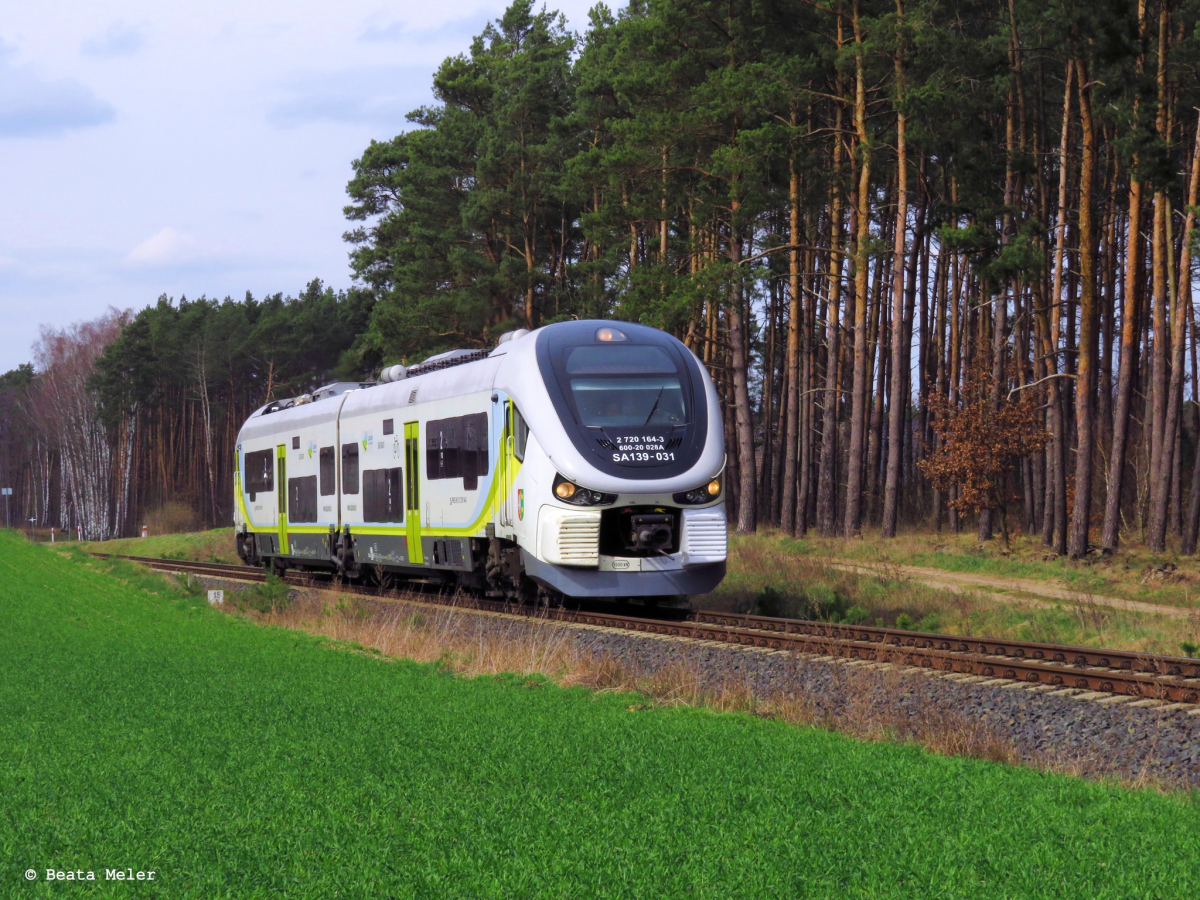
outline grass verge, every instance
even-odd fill
[[[1161,616],[1105,607],[1089,599],[1095,594],[1123,595],[1098,567],[1032,558],[1042,552],[1028,538],[1013,539],[1014,552],[1007,558],[965,536],[903,535],[894,541],[807,538],[799,541],[769,531],[751,537],[735,536],[731,539],[729,575],[713,594],[693,599],[696,606],[796,617],[872,623],[928,631],[1134,650],[1192,656],[1200,650],[1200,608],[1190,617]],[[1057,579],[1072,587],[1072,600],[1053,607],[986,599],[955,591],[926,587],[902,576],[900,565],[916,565],[1010,577]],[[65,546],[117,554],[236,563],[232,528]],[[1129,599],[1160,600],[1194,603],[1198,592],[1187,585],[1194,563],[1181,561],[1180,570],[1157,578],[1162,566],[1149,568],[1146,585],[1126,574]],[[874,574],[855,574],[831,568],[829,558],[854,559],[869,566]],[[1113,562],[1106,571],[1125,565],[1135,571],[1133,550],[1124,563]]]
[[[855,542],[819,543],[771,534],[732,537],[729,573],[717,590],[695,603],[710,608],[876,624],[926,631],[1193,656],[1200,641],[1200,608],[1185,616],[1148,613],[1105,606],[1092,599],[1097,593],[1084,582],[1075,582],[1068,600],[1053,605],[979,596],[970,592],[928,587],[904,575],[899,566],[913,563],[909,559],[859,557],[871,573],[850,572],[833,567],[826,550],[860,546]]]
[[[141,895],[180,897],[786,897],[1187,896],[1199,886],[1195,860],[1200,852],[1200,809],[1191,799],[1138,792],[974,760],[931,755],[916,747],[867,742],[777,721],[639,701],[636,695],[561,687],[519,674],[463,679],[448,668],[329,648],[325,639],[213,612],[181,585],[156,592],[6,535],[0,537],[0,802],[9,880],[23,896],[126,896],[129,887],[115,882],[46,884],[44,869],[153,868],[157,881],[138,885]],[[21,880],[26,867],[39,872],[36,883]]]
[[[909,530],[890,540],[868,533],[857,539],[826,538],[811,534],[799,540],[768,529],[744,540],[778,544],[795,554],[881,565],[910,565],[949,572],[1054,582],[1083,592],[1165,605],[1192,608],[1200,601],[1200,565],[1195,557],[1185,557],[1173,552],[1153,553],[1140,546],[1124,547],[1111,557],[1091,556],[1078,561],[1052,555],[1036,536],[1014,535],[1007,550],[998,540],[980,544],[974,534]]]
[[[232,528],[219,528],[206,531],[156,535],[145,538],[125,538],[99,542],[85,542],[77,545],[90,552],[180,560],[233,564],[239,563],[234,542],[234,532]]]

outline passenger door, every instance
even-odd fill
[[[500,493],[500,525],[511,528],[513,524],[512,496],[513,480],[512,470],[513,422],[514,403],[510,400],[504,403],[504,426],[501,433],[501,442],[497,467],[498,489]]]
[[[289,555],[288,532],[288,517],[287,502],[288,498],[286,464],[286,445],[281,444],[277,446],[276,460],[278,524],[279,554],[284,555]]]
[[[404,424],[405,432],[405,450],[406,510],[405,515],[408,561],[413,564],[423,564],[423,553],[421,544],[420,491],[420,470],[421,448],[418,422],[409,422]]]

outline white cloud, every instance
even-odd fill
[[[115,119],[115,112],[112,106],[99,98],[87,87],[72,78],[52,80],[43,77],[31,67],[12,65],[13,50],[0,43],[0,137],[39,137],[56,136],[70,130],[103,124]]]
[[[357,37],[364,42],[385,42],[408,43],[414,45],[426,45],[449,41],[458,42],[457,51],[467,51],[470,39],[481,31],[486,23],[496,17],[498,10],[482,4],[473,9],[460,9],[458,14],[439,22],[418,24],[405,20],[386,20],[377,13],[367,19]]]
[[[310,72],[293,77],[285,87],[287,96],[268,108],[268,120],[277,127],[286,128],[321,122],[370,125],[380,128],[388,137],[407,128],[406,114],[431,101],[429,66],[369,66],[330,72]]]
[[[402,21],[393,21],[386,24],[368,23],[364,28],[359,38],[364,41],[399,41],[409,37],[412,31],[407,24]]]
[[[82,53],[89,56],[108,58],[134,55],[143,47],[144,39],[141,29],[119,22],[113,24],[102,34],[83,40],[80,47]]]
[[[135,246],[126,257],[126,263],[147,266],[167,266],[193,262],[202,257],[202,248],[199,242],[193,237],[169,227],[165,227]]]

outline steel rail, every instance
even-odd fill
[[[244,565],[144,557],[95,553],[96,558],[116,558],[139,563],[152,567],[161,569],[169,567],[176,569],[217,574],[228,574],[239,578],[261,582],[266,580],[266,575],[262,570]]]
[[[693,621],[785,633],[835,635],[844,639],[906,647],[949,650],[965,653],[1004,656],[1080,666],[1120,669],[1155,674],[1200,678],[1200,659],[1171,657],[1134,651],[1114,650],[1026,641],[950,635],[880,627],[831,623],[704,611],[696,611]]]
[[[533,607],[458,595],[451,600],[427,594],[421,601],[507,614],[697,640],[910,667],[945,673],[954,673],[1150,699],[1190,703],[1200,702],[1200,660],[1125,651],[919,632],[896,629],[698,610],[672,621],[574,609]],[[265,572],[247,566],[139,557],[121,557],[157,569],[260,582],[266,581]],[[337,589],[377,597],[386,597],[389,591],[342,583]],[[285,580],[298,586],[314,586],[313,573],[287,573]]]

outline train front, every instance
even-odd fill
[[[657,329],[626,323],[585,321],[549,325],[514,343],[506,370],[509,392],[528,428],[521,467],[513,483],[520,513],[513,525],[527,575],[538,583],[573,597],[651,597],[701,594],[713,589],[725,575],[727,543],[723,474],[725,458],[719,400],[704,365],[680,341]]]

